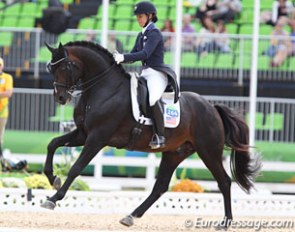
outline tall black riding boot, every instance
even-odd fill
[[[151,117],[153,122],[154,134],[151,141],[149,145],[152,149],[156,149],[165,147],[164,127],[163,107],[161,104],[160,100],[158,101],[157,101],[155,105],[151,107],[151,111],[152,115]]]

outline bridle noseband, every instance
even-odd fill
[[[55,62],[51,62],[47,64],[47,69],[52,75],[54,72],[53,67],[65,61],[67,62],[66,68],[71,72],[71,77],[73,76],[72,73],[72,67],[74,63],[70,60],[69,61],[68,57],[66,53],[66,57],[64,57]],[[55,81],[53,84],[54,88],[60,87],[61,88],[65,88],[68,93],[69,88],[70,89],[72,88],[70,87],[66,84],[58,82]]]
[[[64,57],[55,62],[51,62],[47,64],[47,68],[49,72],[53,74],[54,73],[53,66],[55,66],[63,62],[67,62],[66,67],[66,69],[70,71],[70,75],[72,79],[71,83],[75,83],[70,86],[68,80],[66,84],[54,81],[53,83],[54,89],[58,88],[62,88],[66,89],[65,91],[73,97],[77,97],[81,95],[81,94],[89,89],[102,80],[103,80],[107,73],[110,72],[113,67],[116,63],[115,62],[103,72],[100,74],[95,76],[84,82],[82,83],[78,81],[81,79],[75,80],[74,81],[73,74],[73,68],[72,68],[75,63],[71,60],[68,57],[67,51]],[[73,93],[78,90],[80,91],[77,93]]]

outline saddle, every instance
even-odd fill
[[[147,86],[147,82],[143,77],[139,77],[138,73],[130,73],[131,79],[131,93],[132,107],[133,115],[136,121],[141,123],[145,125],[152,125],[152,121],[150,118],[151,112],[150,114],[149,95]],[[164,123],[166,128],[175,128],[179,125],[180,119],[180,104],[178,100],[175,104],[174,101],[175,97],[175,93],[169,84],[168,85],[161,99],[164,107]]]

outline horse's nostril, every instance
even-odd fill
[[[64,99],[64,97],[63,96],[59,96],[59,98],[58,98],[61,103]]]

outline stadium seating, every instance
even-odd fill
[[[241,51],[243,54],[243,68],[250,69],[252,45],[251,39],[243,41],[242,45],[235,42],[231,42],[232,54],[210,54],[197,60],[197,56],[192,52],[183,52],[181,66],[187,68],[193,67],[198,68],[213,68],[213,63],[219,68],[235,69],[239,66]],[[36,26],[35,20],[41,17],[43,9],[48,6],[48,0],[39,0],[35,2],[23,2],[15,4],[5,9],[0,15],[0,27],[11,27],[32,28]],[[108,29],[118,31],[141,31],[133,14],[133,7],[137,0],[117,0],[115,1],[110,1],[109,10],[109,22]],[[242,0],[243,6],[243,10],[239,17],[233,22],[227,24],[226,27],[229,34],[238,34],[250,36],[253,32],[253,24],[254,0]],[[176,0],[153,0],[157,7],[159,20],[156,25],[161,28],[165,19],[169,18],[174,20],[176,16]],[[102,6],[100,6],[95,15],[89,16],[81,19],[77,27],[79,29],[88,30],[86,29],[101,30],[102,26]],[[267,70],[269,63],[269,58],[264,56],[263,53],[267,48],[268,43],[265,41],[259,43],[259,59],[258,68],[261,70]],[[4,47],[8,48],[12,45],[14,38],[14,34],[10,32],[2,31],[0,33],[1,40],[0,47]],[[118,39],[123,43],[124,52],[130,50],[133,46],[134,38],[118,35]],[[82,33],[75,37],[72,34],[64,33],[57,38],[64,43],[74,39],[84,39],[86,35]],[[295,70],[295,58],[291,58],[281,67],[275,68],[281,70]],[[273,28],[268,25],[260,25],[259,35],[269,35]],[[271,5],[269,0],[261,0],[261,10],[271,9]],[[197,8],[184,5],[183,12],[193,15]],[[64,5],[77,4],[82,1],[74,0],[60,0]],[[201,27],[200,23],[193,19],[193,24],[197,32]],[[45,53],[42,48],[40,52],[41,56],[39,60],[45,62],[46,51]],[[166,59],[171,59],[171,54],[166,53]],[[4,2],[0,2],[0,7],[4,6]],[[284,29],[289,30],[289,26]],[[41,55],[44,53],[44,57]]]

